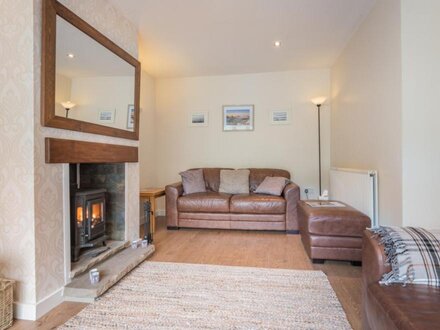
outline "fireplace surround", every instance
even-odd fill
[[[63,251],[64,285],[70,284],[75,275],[75,271],[89,258],[99,259],[125,246],[131,241],[139,238],[139,176],[138,148],[135,142],[123,144],[116,140],[119,144],[112,144],[88,141],[71,140],[49,137],[45,137],[45,160],[47,164],[53,164],[47,168],[57,167],[56,164],[60,164],[62,168],[62,196],[62,200],[63,236]],[[88,251],[84,249],[81,253],[79,262],[72,262],[71,249],[71,204],[72,196],[78,187],[76,167],[80,163],[80,189],[106,189],[106,235],[108,236],[107,245],[111,249],[94,258],[98,249]],[[105,174],[100,170],[105,168]],[[99,251],[105,248],[100,246]]]

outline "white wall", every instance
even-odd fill
[[[402,0],[402,52],[403,102],[402,106],[403,126],[403,147],[402,151],[403,161],[403,224],[431,228],[440,228],[440,209],[437,205],[438,192],[440,188],[440,114],[437,100],[440,90],[440,21],[438,17],[440,10],[440,1],[436,0],[415,1],[411,0]]]
[[[66,111],[61,104],[61,102],[71,101],[72,81],[69,77],[60,74],[56,74],[55,101],[55,115],[58,116],[65,117]],[[71,113],[68,115],[72,115],[72,111]]]
[[[332,70],[331,162],[332,166],[362,169],[376,169],[379,173],[379,222],[384,225],[402,225],[402,198],[401,113],[401,102],[402,94],[401,87],[400,0],[388,0],[378,2],[347,45]],[[421,2],[413,1],[416,7]]]
[[[178,172],[194,167],[259,167],[282,168],[290,171],[294,181],[303,188],[310,187],[318,192],[318,156],[317,109],[309,100],[320,95],[328,96],[330,91],[329,70],[309,70],[253,74],[167,79],[157,79],[156,84],[156,174],[158,185],[164,185],[180,180]],[[250,132],[222,132],[222,105],[255,104],[255,130]],[[329,152],[330,136],[329,128],[330,106],[323,106],[322,113],[323,187],[328,187]],[[272,125],[269,119],[271,110],[291,109],[291,125]],[[209,127],[189,127],[188,118],[190,112],[209,112]]]

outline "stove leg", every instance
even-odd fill
[[[76,247],[72,247],[71,250],[72,254],[71,255],[72,260],[70,261],[74,262],[78,261],[80,253],[80,247],[74,246]]]

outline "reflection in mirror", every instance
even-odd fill
[[[56,32],[56,67],[55,100],[55,116],[66,117],[82,121],[130,131],[134,130],[135,68],[111,51],[57,15]]]

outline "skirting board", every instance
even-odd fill
[[[39,301],[36,305],[32,304],[26,304],[15,302],[14,305],[14,318],[24,320],[30,320],[34,321],[38,319],[57,306],[63,302],[63,289],[65,288],[60,288],[53,293]]]

